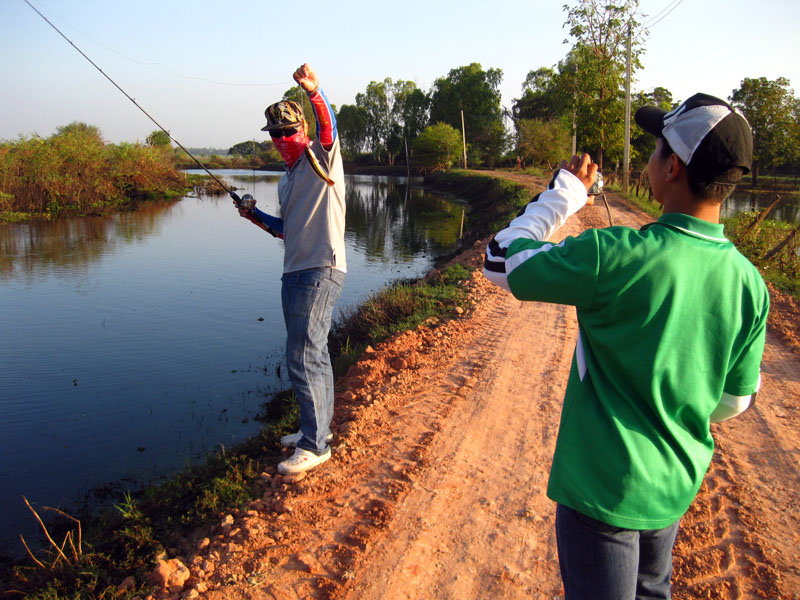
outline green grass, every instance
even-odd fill
[[[758,268],[764,279],[792,295],[796,300],[800,301],[800,257],[797,252],[800,245],[800,234],[796,234],[794,240],[775,255],[767,258],[768,254],[786,239],[797,226],[792,224],[765,219],[756,228],[748,229],[759,214],[749,212],[724,220],[727,237],[736,244],[737,248]]]

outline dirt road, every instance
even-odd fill
[[[193,573],[179,597],[222,599],[291,598],[390,599],[563,598],[555,546],[554,504],[544,496],[567,374],[577,335],[574,308],[519,301],[487,283],[478,270],[467,286],[474,305],[447,325],[422,327],[368,350],[338,386],[333,460],[298,481],[287,481],[268,466],[262,478],[265,496],[209,532],[201,532],[180,557]],[[800,598],[800,441],[798,437],[800,390],[800,352],[771,332],[764,361],[764,384],[755,407],[735,420],[712,427],[719,446],[702,490],[683,522],[675,553],[674,598]],[[559,238],[608,223],[604,206],[585,207],[555,235]],[[651,219],[612,197],[610,201],[614,223],[638,226]],[[481,263],[482,243],[456,260],[475,265]],[[524,179],[534,189],[543,182]]]

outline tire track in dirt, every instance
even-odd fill
[[[346,598],[482,598],[551,597],[559,594],[561,585],[557,575],[555,542],[552,530],[552,505],[544,496],[547,468],[553,448],[563,381],[523,375],[534,364],[549,364],[554,374],[568,367],[576,330],[556,314],[568,310],[563,307],[536,305],[521,306],[510,297],[503,299],[500,347],[484,370],[484,378],[446,422],[430,450],[431,458],[413,489],[399,504],[392,524],[370,555],[364,555],[355,568],[358,574]],[[565,343],[559,347],[544,341],[559,336]],[[518,352],[525,347],[528,359]]]

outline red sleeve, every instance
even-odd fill
[[[317,138],[325,149],[329,150],[333,144],[337,134],[336,120],[330,105],[321,89],[318,89],[308,96],[312,105],[316,119],[316,130]]]

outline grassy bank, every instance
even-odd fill
[[[431,174],[425,178],[425,185],[468,201],[471,208],[466,217],[464,231],[464,245],[467,246],[476,240],[488,236],[506,225],[531,198],[530,191],[512,182],[487,175],[455,169],[451,171]]]
[[[105,144],[95,127],[75,123],[60,129],[59,133],[48,138],[30,137],[0,144],[0,221],[12,222],[34,218],[52,219],[60,216],[75,215],[102,214],[135,208],[138,203],[152,199],[184,195],[191,185],[176,166],[170,147],[154,147],[138,144]]]

